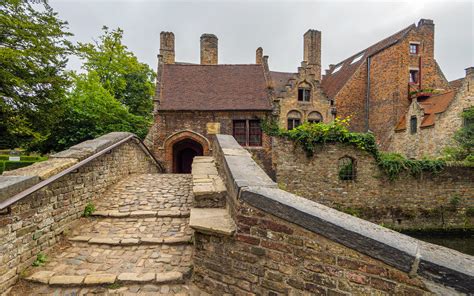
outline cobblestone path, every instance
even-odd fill
[[[191,175],[155,174],[131,175],[109,189],[103,196],[94,202],[96,209],[95,216],[81,219],[78,224],[68,235],[67,240],[54,247],[43,266],[30,268],[21,282],[11,290],[11,295],[206,295],[188,283],[192,270],[192,247],[191,242],[192,232],[189,226],[189,212],[192,202]]]

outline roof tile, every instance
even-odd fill
[[[208,65],[186,64],[165,64],[163,69],[161,101],[160,110],[200,110],[204,111],[223,110],[271,110],[270,100],[268,95],[267,86],[262,65]]]

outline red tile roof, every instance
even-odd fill
[[[456,91],[450,91],[438,94],[435,94],[425,99],[419,100],[418,103],[424,112],[424,116],[420,126],[422,128],[433,126],[435,123],[436,114],[445,112],[456,95]],[[400,120],[395,129],[395,131],[401,131],[406,129],[406,114]]]
[[[322,87],[325,92],[330,98],[334,98],[337,94],[344,86],[364,61],[370,56],[385,48],[393,45],[397,43],[412,29],[417,27],[413,24],[402,30],[356,54],[339,63],[332,68],[331,71],[341,65],[343,66],[336,72],[324,75],[321,84]],[[359,60],[351,64],[351,62],[362,54],[363,56]]]
[[[264,74],[264,70],[262,65],[207,65],[185,64],[165,64],[163,69],[160,110],[199,110],[203,111],[226,110],[271,110],[271,105],[267,90],[267,85]]]

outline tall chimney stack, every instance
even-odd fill
[[[315,74],[317,80],[319,80],[321,76],[321,33],[320,31],[309,29],[304,35],[304,60],[312,69],[313,74]]]
[[[203,34],[200,39],[200,47],[201,51],[200,56],[200,60],[202,65],[217,65],[218,63],[218,38],[213,34]]]
[[[160,35],[160,54],[163,58],[163,62],[166,64],[174,64],[175,62],[175,38],[173,33],[171,32],[166,32],[162,31]]]
[[[263,62],[263,51],[262,47],[258,47],[256,51],[256,64],[262,64]]]

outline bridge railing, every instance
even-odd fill
[[[130,174],[137,173],[163,172],[163,168],[141,141],[132,133],[114,132],[76,145],[67,150],[52,155],[47,161],[36,163],[30,166],[11,171],[4,172],[0,177],[0,293],[6,290],[18,280],[19,274],[34,261],[38,253],[44,252],[58,241],[62,233],[81,217],[86,204],[101,196],[110,185],[114,184]]]

